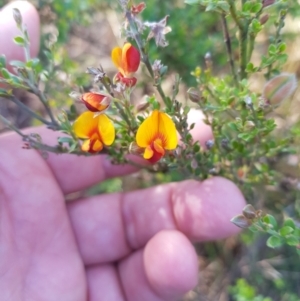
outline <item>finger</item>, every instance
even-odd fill
[[[106,264],[102,265],[98,265],[90,267],[87,270],[88,295],[88,301],[125,301],[122,289],[117,272],[116,267],[111,264]]]
[[[27,28],[30,40],[30,49],[31,57],[37,56],[39,48],[40,34],[40,25],[39,16],[36,10],[32,4],[26,1],[14,1],[4,6],[0,13],[0,54],[5,54],[7,61],[8,62],[12,60],[18,60],[25,61],[24,49],[18,46],[13,42],[13,38],[21,34],[14,21],[12,8],[18,8],[22,14],[23,23]],[[11,69],[9,65],[7,69]]]
[[[63,191],[66,194],[84,189],[106,179],[118,176],[122,176],[136,171],[137,169],[130,165],[112,165],[106,155],[99,155],[88,157],[65,154],[55,154],[49,153],[49,156],[46,162],[49,166]],[[198,116],[197,128],[193,133],[198,140],[203,142],[212,135],[210,128],[202,121],[202,113],[196,110],[193,114],[193,121]],[[51,145],[57,145],[57,136],[63,136],[63,134],[51,131],[43,127],[39,127],[35,128],[26,129],[27,134],[34,132],[40,135],[44,143]],[[20,137],[14,134],[10,134],[1,137],[0,143],[4,143],[14,151],[26,151],[22,149],[23,143]]]
[[[48,153],[48,158],[44,160],[44,163],[48,165],[56,179],[65,195],[66,194],[81,190],[106,179],[131,173],[137,170],[136,168],[130,165],[112,165],[106,155],[99,155],[87,157],[68,154],[60,154]],[[29,155],[26,164],[31,164],[31,162],[35,160],[34,158],[40,159],[40,154],[34,150],[23,150],[24,143],[21,137],[14,133],[9,133],[1,136],[0,139],[0,147],[2,146],[12,151],[16,157],[22,156],[27,153],[34,153],[34,155]],[[33,133],[38,134],[42,137],[43,143],[50,145],[56,145],[59,134],[44,127],[29,128],[23,133],[28,134]]]
[[[188,181],[157,186],[152,188],[120,194],[102,195],[89,199],[76,201],[68,205],[68,211],[79,249],[85,264],[94,264],[117,260],[129,254],[131,250],[143,247],[159,231],[168,229],[181,231],[190,239],[197,241],[220,239],[239,232],[237,228],[229,221],[233,216],[239,214],[245,205],[244,197],[237,187],[229,180],[219,177],[215,177],[202,182]]]
[[[142,300],[147,301],[176,300],[183,295],[197,284],[197,257],[193,247],[186,237],[181,233],[177,231],[162,231],[157,234],[149,241],[144,250],[138,251],[134,253],[126,259],[122,260],[119,266],[120,277],[127,300],[134,301]]]
[[[212,130],[210,126],[204,123],[204,115],[201,111],[193,109],[191,109],[188,115],[188,125],[195,124],[194,128],[189,132],[192,134],[194,140],[199,142],[202,147],[206,148],[206,145],[205,145],[207,141],[213,138],[213,134]]]

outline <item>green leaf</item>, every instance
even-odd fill
[[[278,52],[277,51],[276,45],[272,44],[270,45],[269,46],[268,51],[269,55],[274,55]]]
[[[23,37],[19,36],[18,36],[14,38],[14,42],[18,45],[21,46],[25,46],[25,41]]]
[[[273,248],[280,247],[283,243],[283,241],[279,238],[275,236],[270,236],[267,241],[266,243],[268,247]]]
[[[278,52],[284,52],[286,49],[286,43],[282,43],[284,42],[281,43],[277,46],[278,50]]]
[[[184,3],[191,5],[199,4],[199,0],[185,0]]]
[[[4,67],[2,68],[6,67],[6,58],[4,54],[3,54],[1,55],[0,56],[0,68],[1,68]]]
[[[262,218],[262,221],[270,226],[274,229],[278,228],[277,227],[277,222],[276,220],[272,215],[268,214]]]
[[[295,224],[293,220],[289,218],[284,221],[284,226],[287,226],[292,228],[295,229]]]
[[[250,62],[249,62],[246,67],[246,72],[249,73],[253,72],[254,70],[254,64]]]
[[[69,143],[73,142],[73,138],[69,137],[58,137],[58,142],[61,143]]]
[[[10,74],[6,68],[1,68],[1,71],[0,69],[2,77],[6,79],[10,79],[11,75]]]
[[[288,226],[286,226],[282,227],[279,231],[280,235],[284,237],[292,233],[294,230],[293,228]]]
[[[225,12],[229,12],[230,7],[228,3],[226,2],[228,1],[219,1],[218,3],[218,7],[224,11]]]
[[[3,89],[0,88],[0,97],[4,97],[9,96],[9,94],[7,90]]]
[[[298,238],[294,236],[291,236],[286,238],[286,243],[291,246],[298,246],[300,243],[299,238]]]
[[[25,67],[25,63],[20,61],[15,60],[11,60],[9,64],[14,67]]]
[[[261,10],[262,6],[262,3],[256,3],[252,5],[251,10],[252,13],[257,13]]]

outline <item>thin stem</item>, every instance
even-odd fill
[[[224,41],[226,45],[228,57],[231,69],[231,70],[234,80],[236,87],[238,84],[237,74],[236,74],[234,62],[232,50],[231,41],[229,33],[228,26],[225,14],[222,14],[222,21],[224,36]]]
[[[247,77],[246,69],[247,63],[247,52],[248,36],[248,32],[249,22],[246,22],[244,25],[241,21],[238,16],[234,0],[227,0],[229,5],[230,5],[230,11],[231,15],[239,29],[239,45],[240,65],[240,79],[248,78]]]
[[[51,120],[53,128],[52,126],[53,131],[54,130],[59,128],[59,125],[56,120],[53,114],[51,109],[48,104],[48,102],[45,96],[39,89],[36,85],[35,83],[27,82],[28,85],[34,94],[39,98],[43,105],[48,115]]]
[[[134,38],[141,53],[142,59],[151,77],[154,81],[154,86],[156,87],[159,94],[167,107],[171,106],[162,88],[160,83],[156,81],[152,67],[151,62],[150,64],[149,58],[145,51],[145,48],[141,39],[134,19],[133,19],[130,11],[126,11],[125,15],[127,20],[128,20],[133,37]]]
[[[247,60],[249,63],[251,60],[251,59],[254,48],[256,35],[252,34],[250,34],[249,39],[247,55],[248,55]]]
[[[33,111],[27,106],[23,104],[20,100],[13,96],[14,97],[8,98],[17,105],[23,110],[36,119],[40,121],[46,125],[53,127],[53,123],[48,121],[41,116],[37,114]]]
[[[248,55],[247,57],[247,51],[248,33],[248,26],[247,26],[240,30],[239,34],[240,42],[239,40],[240,60],[240,75],[241,79],[243,79],[247,78],[246,68],[248,60],[247,62]]]
[[[278,22],[278,26],[275,35],[275,43],[278,44],[279,44],[280,40],[281,31],[285,24],[285,21],[286,13],[283,9],[281,12],[280,10],[280,16]],[[273,65],[273,63],[271,63],[268,67],[266,77],[268,79],[270,78]]]

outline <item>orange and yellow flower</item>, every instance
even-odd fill
[[[174,123],[170,117],[166,114],[155,109],[150,116],[146,118],[140,126],[137,132],[136,137],[136,142],[138,146],[145,149],[144,152],[143,157],[152,163],[155,163],[161,159],[165,154],[165,150],[172,150],[176,148],[178,143],[177,131]]]
[[[127,86],[134,86],[137,80],[133,75],[138,70],[140,62],[140,54],[138,50],[128,42],[121,48],[116,46],[112,51],[111,56],[113,62],[119,71],[115,77],[116,81],[120,81]]]
[[[81,97],[81,99],[87,108],[89,110],[92,112],[102,112],[106,110],[109,107],[111,100],[107,95],[99,94],[101,93],[87,92],[89,93],[84,93]]]
[[[75,134],[78,138],[85,139],[81,147],[82,151],[93,153],[99,152],[103,149],[104,145],[109,146],[114,142],[115,136],[115,130],[114,126],[112,122],[105,114],[101,114],[97,116],[92,112],[88,111],[81,114],[76,120],[73,125],[73,129]]]

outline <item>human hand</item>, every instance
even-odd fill
[[[79,191],[107,178],[128,174],[135,169],[128,166],[111,166],[104,155],[89,157],[78,157],[71,155],[50,155],[45,161],[36,150],[22,150],[22,140],[15,134],[5,134],[0,139],[0,278],[1,301],[29,300],[34,301],[74,301],[78,300],[141,301],[176,300],[196,285],[198,276],[197,265],[197,257],[190,240],[197,241],[220,239],[236,232],[237,228],[229,222],[231,217],[241,212],[244,205],[244,198],[233,183],[220,177],[212,178],[201,183],[192,181],[157,186],[145,190],[96,196],[66,204],[64,196],[75,191]],[[210,134],[208,128],[198,122],[193,136],[203,142]],[[47,144],[55,141],[56,133],[43,128],[29,130],[39,133]],[[0,52],[10,53],[10,48],[2,48]],[[24,20],[31,13],[24,14],[21,9]]]

